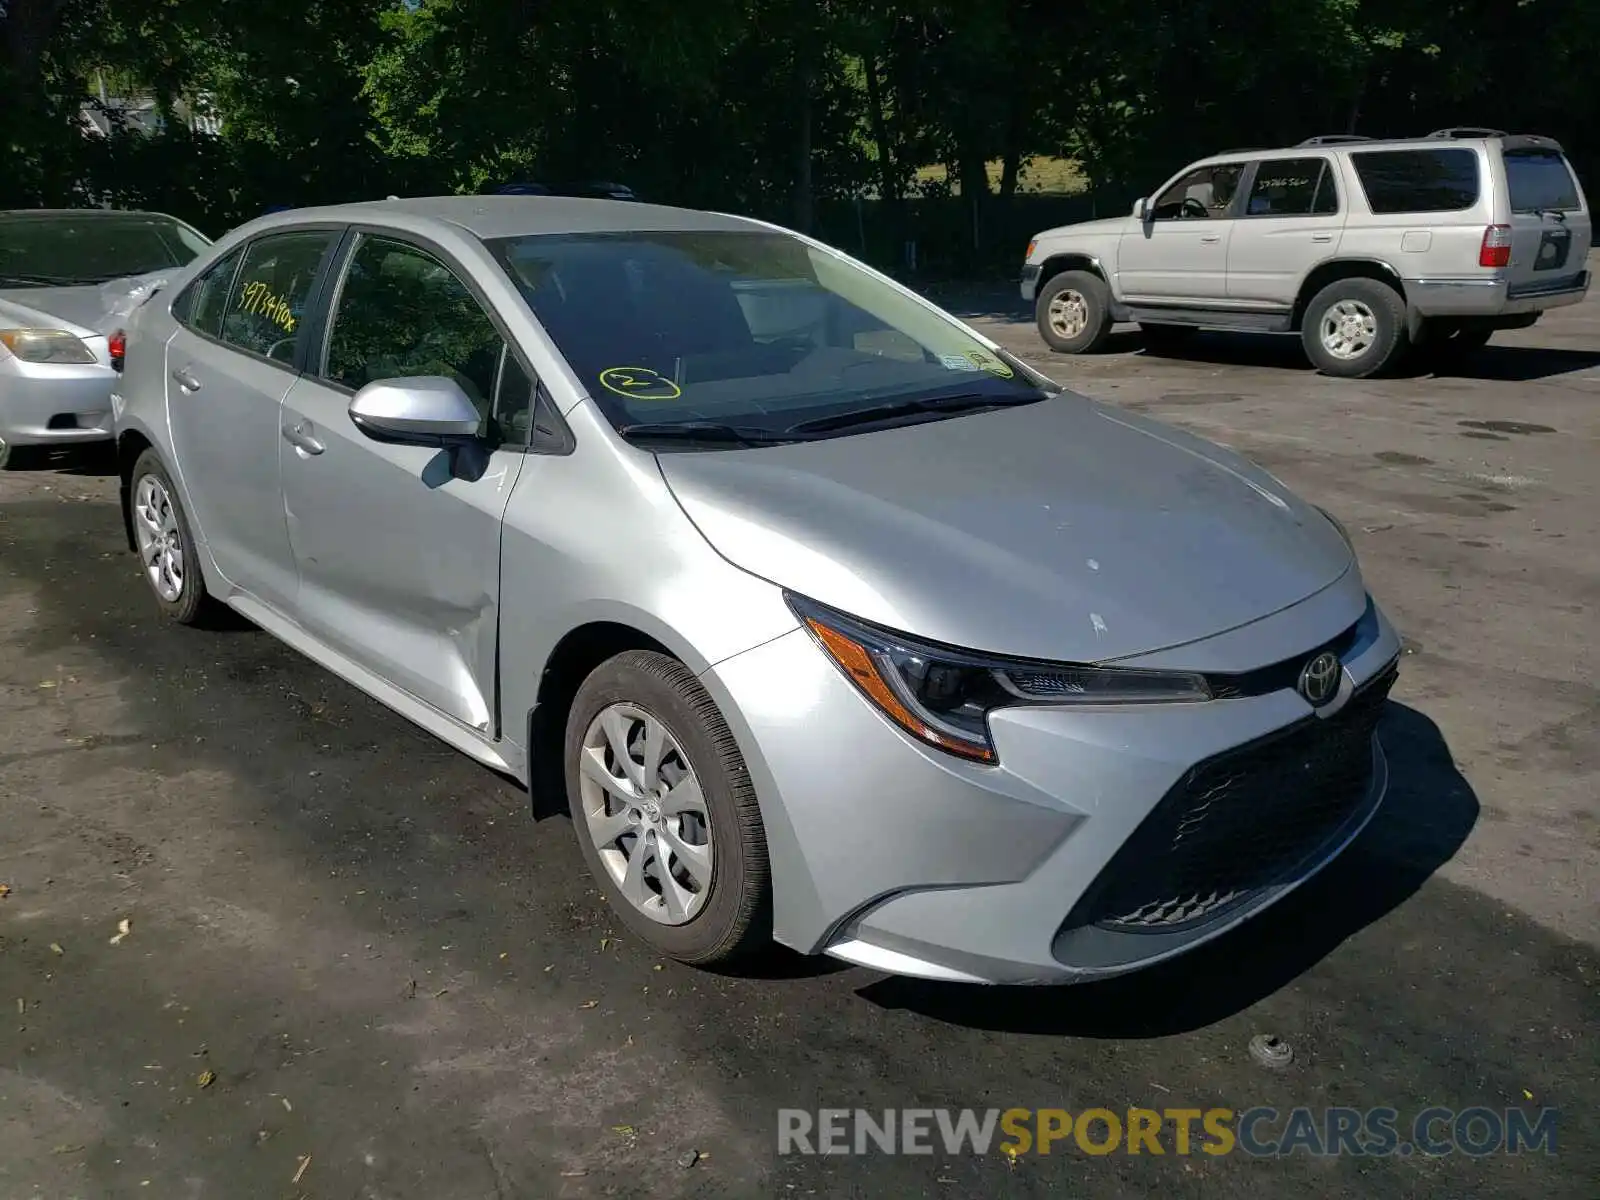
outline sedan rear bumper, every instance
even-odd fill
[[[0,441],[12,445],[63,445],[110,440],[113,435],[111,395],[117,375],[109,366],[98,364],[72,365],[25,363],[10,355],[0,362]]]

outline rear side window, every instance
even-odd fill
[[[1265,160],[1259,163],[1246,206],[1247,216],[1286,216],[1329,215],[1338,213],[1338,197],[1329,162],[1320,156],[1300,159]]]
[[[1351,157],[1372,212],[1379,214],[1461,211],[1473,207],[1480,196],[1480,174],[1477,154],[1472,149],[1450,148],[1356,152]]]
[[[1563,154],[1552,150],[1517,150],[1508,152],[1504,156],[1511,210],[1516,213],[1533,213],[1541,211],[1576,211],[1582,207],[1574,177]]]
[[[249,244],[225,308],[221,335],[224,341],[243,350],[278,361],[293,361],[297,336],[320,264],[336,235],[327,229],[266,235]]]
[[[220,260],[183,290],[173,304],[172,311],[175,318],[187,327],[213,338],[220,337],[227,298],[242,252],[237,250]]]

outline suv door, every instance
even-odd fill
[[[1553,147],[1507,145],[1502,156],[1509,205],[1512,240],[1508,280],[1509,297],[1576,287],[1579,274],[1585,270],[1592,237],[1591,220],[1582,191],[1563,153]]]
[[[287,607],[296,593],[296,576],[285,523],[278,467],[279,407],[297,374],[295,359],[303,318],[322,267],[337,238],[332,229],[307,229],[265,234],[217,263],[182,292],[172,307],[180,326],[166,345],[167,405],[176,469],[180,473],[197,533],[226,582],[275,607]]]
[[[1121,299],[1131,304],[1163,304],[1190,307],[1209,307],[1226,300],[1227,255],[1233,230],[1238,188],[1246,163],[1209,164],[1187,170],[1169,183],[1157,196],[1142,226],[1124,234],[1120,240],[1117,272]]]
[[[462,725],[487,736],[497,735],[496,662],[499,615],[501,521],[521,467],[535,380],[458,266],[398,233],[364,232],[355,239],[329,310],[326,340],[284,402],[282,464],[289,537],[299,574],[298,622],[330,648]],[[347,412],[354,393],[373,381],[432,375],[453,377],[480,408],[484,470],[452,473],[452,455],[445,450],[375,441],[358,429]]]
[[[1313,267],[1333,256],[1338,250],[1345,218],[1333,162],[1325,154],[1260,161],[1254,165],[1228,251],[1228,298],[1264,307],[1292,309],[1301,283]]]

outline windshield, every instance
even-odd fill
[[[715,423],[776,434],[804,421],[878,408],[888,403],[955,397],[1006,404],[1044,395],[1015,365],[945,318],[850,262],[781,232],[637,232],[591,235],[539,235],[496,240],[492,248],[569,364],[616,428]]]
[[[142,214],[62,213],[0,217],[0,287],[80,286],[180,267],[190,262],[209,244],[204,237],[169,217]]]
[[[1558,151],[1508,151],[1504,157],[1512,211],[1518,213],[1533,213],[1541,211],[1573,211],[1581,208],[1576,182],[1564,156]]]

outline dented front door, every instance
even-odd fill
[[[470,481],[452,476],[448,454],[441,450],[376,442],[360,432],[348,417],[349,391],[303,377],[285,398],[279,452],[290,541],[300,577],[294,616],[308,632],[357,663],[469,728],[494,736],[501,523],[508,499],[525,457],[520,451],[496,450],[482,476]]]

